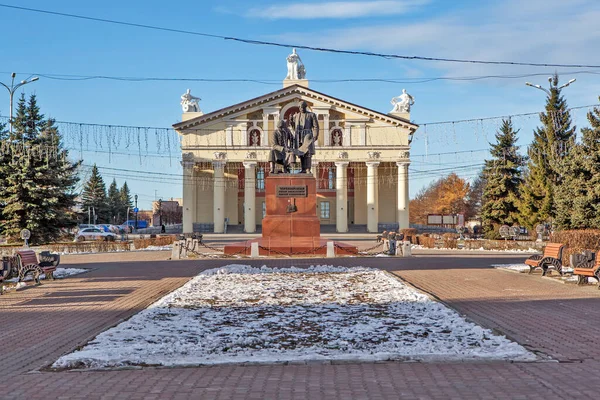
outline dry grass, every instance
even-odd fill
[[[151,238],[137,239],[133,240],[133,245],[135,249],[142,249],[147,248],[150,246],[167,246],[173,244],[177,239],[177,235],[162,235],[155,238]]]
[[[583,230],[569,230],[554,232],[551,236],[550,241],[554,243],[563,243],[566,247],[563,251],[563,265],[570,266],[570,255],[580,253],[585,250],[596,252],[600,251],[600,230],[588,229]]]

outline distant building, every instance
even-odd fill
[[[169,200],[162,200],[159,207],[159,201],[153,201],[152,206],[152,226],[159,226],[162,224],[168,225],[173,224],[181,224],[183,216],[183,199],[179,198],[172,198]]]

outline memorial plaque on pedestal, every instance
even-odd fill
[[[276,197],[284,197],[288,198],[288,197],[292,198],[307,197],[308,195],[308,185],[279,185],[276,189]]]

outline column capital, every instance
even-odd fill
[[[257,165],[257,161],[253,160],[251,161],[247,160],[242,162],[245,168],[252,168],[256,166]]]
[[[409,166],[410,165],[410,161],[397,161],[396,164],[399,167]]]
[[[222,160],[214,160],[212,161],[213,167],[213,169],[223,169],[225,166],[227,162],[228,161]]]
[[[380,162],[381,161],[367,161],[365,162],[367,166],[368,167],[375,168],[379,166]]]
[[[336,167],[339,168],[345,168],[349,165],[349,161],[345,160],[343,161],[336,161],[334,162]]]
[[[184,160],[185,161],[181,161],[180,163],[184,169],[191,169],[195,166],[195,162],[194,161]]]

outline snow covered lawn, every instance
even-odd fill
[[[386,273],[375,269],[320,266],[301,269],[254,268],[242,265],[232,265],[205,271],[181,287],[123,323],[102,333],[80,350],[62,357],[52,365],[56,368],[96,368],[138,365],[162,365],[166,366],[232,363],[264,363],[339,360],[361,361],[411,359],[425,360],[438,359],[453,360],[476,359],[532,360],[536,357],[519,345],[465,320],[454,311],[431,299]]]

